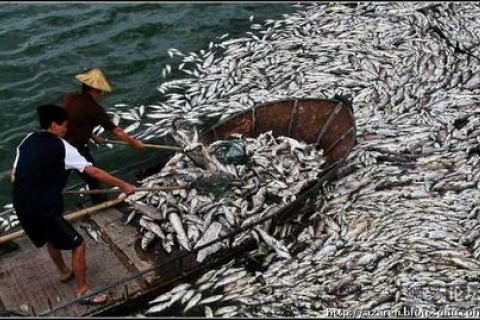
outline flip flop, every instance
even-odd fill
[[[66,283],[73,279],[74,277],[73,271],[71,271],[69,275],[67,275],[69,276],[63,279],[60,278],[60,282],[65,283]]]
[[[80,300],[79,301],[80,304],[85,305],[97,305],[105,303],[108,301],[108,296],[104,294],[100,294],[92,296],[90,296],[92,293],[92,292],[93,291],[89,290],[83,295],[77,295],[77,298],[81,298],[83,296],[88,296],[90,297],[86,297]]]

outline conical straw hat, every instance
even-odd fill
[[[100,69],[96,68],[95,68],[84,74],[80,74],[75,76],[79,81],[93,88],[106,92],[111,92],[112,90],[103,73]]]

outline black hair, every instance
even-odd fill
[[[67,111],[61,107],[54,105],[42,105],[37,108],[37,112],[39,116],[40,128],[43,129],[47,129],[51,126],[52,122],[54,122],[59,125],[60,125],[67,120]]]
[[[91,87],[83,83],[82,84],[81,92],[83,93],[87,93],[94,89],[94,88]]]

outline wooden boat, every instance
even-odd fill
[[[232,133],[240,133],[247,137],[256,137],[260,134],[271,131],[273,136],[287,136],[311,144],[316,144],[318,149],[323,149],[326,158],[325,171],[344,161],[354,144],[356,135],[354,118],[352,112],[350,103],[341,96],[334,100],[316,99],[300,99],[279,101],[258,106],[240,114],[234,116],[212,127],[204,133],[202,143],[209,144],[217,140],[228,139]]]
[[[98,292],[109,292],[110,302],[101,306],[88,306],[80,305],[73,295],[75,286],[74,281],[68,284],[60,283],[54,266],[44,248],[39,251],[26,237],[18,241],[20,249],[3,255],[0,260],[0,311],[9,310],[16,313],[33,315],[52,316],[127,315],[142,303],[147,301],[176,284],[198,275],[203,270],[219,264],[241,253],[246,247],[232,248],[199,264],[196,260],[196,254],[200,249],[213,243],[207,244],[190,252],[175,250],[168,257],[159,247],[151,248],[147,254],[140,249],[137,227],[124,224],[126,214],[121,207],[107,209],[83,221],[101,233],[99,243],[89,238],[75,221],[74,226],[83,234],[87,244],[87,275],[89,283]],[[228,119],[206,130],[201,138],[204,143],[208,144],[219,139],[228,139],[232,133],[240,133],[250,138],[271,130],[274,136],[286,136],[310,143],[314,143],[323,150],[326,158],[323,175],[319,176],[317,181],[300,193],[295,201],[259,222],[259,224],[275,216],[275,224],[282,223],[295,216],[299,210],[305,210],[305,204],[310,203],[308,211],[313,209],[313,200],[320,186],[325,180],[334,178],[336,170],[346,158],[355,143],[355,122],[349,102],[340,97],[331,100],[309,99],[300,99],[280,101],[258,106]],[[251,226],[247,226],[217,240],[233,239],[236,234],[247,231]]]
[[[295,201],[275,213],[278,218],[272,228],[278,223],[287,222],[296,216],[296,212],[301,209],[307,199],[313,195],[317,194],[320,186],[324,181],[335,177],[336,170],[346,158],[354,145],[356,137],[356,128],[351,103],[344,97],[338,96],[333,99],[300,99],[284,100],[261,105],[234,116],[208,129],[202,136],[202,143],[209,144],[217,140],[227,139],[234,133],[240,133],[245,136],[254,138],[263,133],[271,131],[273,136],[286,136],[311,144],[316,144],[317,148],[322,149],[326,161],[323,165],[323,172],[316,182],[303,189]],[[311,210],[313,207],[313,198],[309,205]]]

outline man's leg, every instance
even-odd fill
[[[90,289],[86,283],[86,260],[85,256],[86,248],[86,244],[84,240],[80,245],[72,250],[72,265],[74,273],[76,279],[77,289],[77,297],[84,296],[90,294]],[[88,303],[92,304],[99,303],[103,303],[107,300],[108,296],[104,294],[100,294],[89,298]]]
[[[86,260],[85,256],[86,248],[86,244],[84,240],[80,245],[72,250],[72,266],[76,281],[77,287],[77,295],[84,295],[89,289],[86,283]]]
[[[51,238],[52,236],[52,246],[55,248],[59,248],[65,250],[72,250],[72,269],[76,280],[77,288],[76,292],[78,297],[88,295],[90,291],[90,289],[87,284],[86,277],[86,242],[80,234],[74,229],[72,225],[61,216],[54,217]],[[102,303],[106,301],[108,297],[104,294],[100,294],[82,301],[85,303]]]
[[[72,270],[65,263],[62,254],[60,250],[54,248],[50,242],[48,242],[47,245],[48,252],[58,269],[60,274],[60,279],[63,280],[67,279],[70,277]]]

